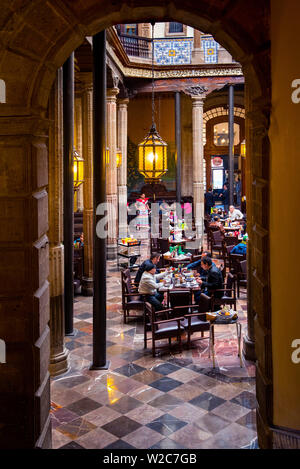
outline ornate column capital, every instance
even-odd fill
[[[113,87],[115,88],[111,88],[107,89],[107,101],[113,101],[115,102],[117,98],[117,96],[119,92],[119,88]]]
[[[199,106],[203,105],[208,89],[206,86],[196,85],[197,86],[193,86],[186,88],[185,93],[189,95],[192,99],[193,103],[193,107],[195,105],[199,105]]]
[[[117,102],[119,108],[127,108],[127,107],[129,103],[129,98],[120,98],[122,99],[118,99]]]

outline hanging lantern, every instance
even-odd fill
[[[150,128],[150,130],[143,142],[138,145],[139,159],[138,171],[150,182],[159,180],[167,171],[167,145],[161,138],[156,130],[155,125]]]
[[[107,146],[105,153],[105,157],[106,165],[109,165],[110,152],[108,147]]]
[[[241,156],[244,157],[246,157],[246,144],[245,139],[242,143],[241,141],[240,148]]]
[[[84,181],[84,176],[83,178],[84,172],[84,161],[83,159],[75,149],[74,148],[73,154],[74,162],[73,166],[74,180],[74,190],[76,191]]]
[[[154,92],[154,47],[153,43],[154,23],[152,23],[152,125],[150,130],[143,141],[138,146],[139,161],[138,162],[138,170],[145,178],[147,183],[153,183],[159,181],[162,176],[167,172],[167,145],[158,134],[154,120],[155,109]]]
[[[122,153],[120,149],[119,148],[116,152],[116,163],[118,169],[121,166],[122,162]]]

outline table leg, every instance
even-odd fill
[[[241,325],[240,323],[236,323],[237,334],[238,344],[238,355],[240,359],[240,366],[243,367],[241,352]]]
[[[214,341],[214,326],[212,323],[210,326],[210,347],[212,354],[213,364],[213,368],[215,368],[215,358]],[[209,359],[210,357],[210,350],[209,352]]]

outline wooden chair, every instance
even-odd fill
[[[126,324],[129,317],[132,318],[142,317],[139,315],[130,315],[130,310],[135,310],[144,311],[144,301],[142,295],[139,295],[136,288],[132,284],[131,278],[127,277],[122,272],[121,276],[122,292],[122,304],[124,319],[124,324]]]
[[[217,250],[219,255],[220,257],[222,252],[223,246],[222,244],[224,237],[220,230],[219,229],[216,231],[211,231],[211,256],[213,256],[213,251],[216,250]]]
[[[174,307],[174,315],[184,315],[184,326],[187,333],[187,344],[189,348],[191,344],[191,337],[193,333],[197,332],[201,332],[201,336],[194,340],[198,340],[209,339],[209,336],[204,336],[204,331],[209,331],[210,327],[210,323],[206,319],[206,313],[212,310],[211,298],[203,293],[201,293],[198,305],[189,305]],[[185,312],[188,307],[188,313]]]
[[[182,291],[178,290],[172,291],[168,290],[167,295],[167,301],[168,307],[174,310],[175,307],[188,305],[192,304],[192,293],[193,292],[184,290]],[[183,315],[182,311],[179,315]]]
[[[224,242],[226,246],[234,246],[238,244],[240,242],[238,236],[224,236]]]
[[[181,336],[185,330],[183,323],[184,317],[170,318],[172,314],[172,309],[167,309],[160,311],[155,311],[155,308],[149,303],[145,301],[145,318],[146,316],[150,319],[152,338],[152,354],[155,358],[156,349],[156,345],[155,343],[157,340],[168,339],[169,343],[169,349],[171,346],[171,341],[173,337],[176,337],[179,346],[179,350],[182,350]],[[147,341],[146,337],[145,344]]]
[[[229,255],[231,251],[234,247],[234,245],[226,245],[226,244],[223,239],[223,242],[222,247],[223,247],[222,251],[222,255],[224,263],[225,268],[230,268],[229,261]]]
[[[240,271],[237,272],[237,277],[236,275],[237,281],[237,293],[238,299],[240,296],[240,287],[247,289],[247,260],[242,260],[239,264]]]
[[[230,251],[229,258],[229,271],[235,275],[237,275],[238,272],[241,272],[240,266],[239,265],[241,261],[246,260],[246,255],[238,254],[232,254]]]
[[[212,310],[215,311],[215,307],[217,306],[221,307],[222,306],[228,305],[232,307],[236,310],[236,298],[235,281],[235,277],[233,274],[229,273],[228,272],[226,284],[223,289],[218,289],[213,291],[212,296]]]

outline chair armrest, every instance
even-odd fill
[[[189,314],[185,314],[184,317],[187,318],[197,317],[201,316],[205,316],[206,319],[206,313],[191,313]]]
[[[184,316],[188,321],[188,327],[192,326],[191,325],[191,321],[193,317],[205,316],[204,317],[204,322],[208,322],[206,318],[206,313],[194,313],[192,314],[188,314]],[[202,317],[201,320],[203,320]]]
[[[143,295],[137,292],[133,292],[128,294],[126,293],[123,294],[124,297],[137,296],[141,296]]]
[[[217,292],[233,292],[236,290],[232,289],[226,288],[224,289],[217,289],[212,291],[212,295],[213,294]]]
[[[187,305],[185,306],[175,306],[173,309],[174,311],[177,310],[190,308],[191,309],[199,308],[199,305]]]
[[[179,317],[177,318],[169,319],[167,320],[155,321],[153,324],[157,325],[160,324],[171,322],[177,321],[178,325],[179,328],[180,322],[180,321],[184,320],[184,317]]]

